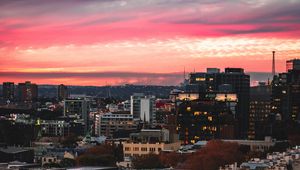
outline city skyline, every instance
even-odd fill
[[[202,0],[143,0],[138,2],[133,0],[87,1],[39,1],[33,0],[25,1],[9,1],[5,0],[0,2],[0,54],[1,58],[0,81],[24,82],[26,79],[39,84],[95,85],[142,84],[175,85],[182,81],[183,67],[188,72],[198,71],[205,72],[206,67],[217,67],[223,69],[227,67],[239,67],[244,68],[246,72],[259,76],[268,77],[272,67],[272,51],[276,50],[276,72],[285,72],[285,60],[299,57],[300,51],[300,26],[299,21],[300,2],[294,0],[284,1],[276,0],[252,1],[246,0],[237,2],[216,0],[212,1]],[[254,77],[253,81],[260,80]]]

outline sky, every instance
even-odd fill
[[[0,0],[0,82],[11,81],[16,83],[28,80],[40,84],[97,85],[141,84],[178,85],[183,79],[183,69],[187,72],[200,71],[205,71],[207,67],[217,67],[223,69],[227,67],[242,67],[251,77],[252,83],[270,77],[272,58],[272,50],[276,51],[276,72],[285,72],[285,60],[299,58],[300,54],[300,0],[58,0]]]

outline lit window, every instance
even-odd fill
[[[201,114],[199,113],[201,112],[197,111],[195,113],[194,111],[194,116],[197,116]]]
[[[197,77],[196,80],[197,81],[205,81],[205,78],[201,77]]]
[[[208,116],[208,120],[211,121],[213,120],[212,116]]]
[[[187,109],[187,111],[191,111],[191,107],[187,107],[186,111]]]

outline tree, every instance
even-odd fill
[[[185,162],[189,156],[188,154],[182,154],[174,152],[168,153],[166,153],[162,152],[159,156],[160,160],[165,167],[172,167],[174,168],[181,164]]]
[[[115,166],[116,161],[119,159],[118,147],[117,147],[113,145],[104,144],[104,145],[95,146],[95,147],[89,149],[83,154],[76,158],[76,164],[80,166]]]
[[[132,162],[132,166],[136,169],[151,169],[160,168],[164,168],[164,166],[160,159],[158,155],[153,154],[149,154],[149,155],[138,156],[133,159]]]
[[[65,158],[63,159],[62,159],[60,163],[60,167],[74,167],[76,163],[74,159]]]
[[[236,143],[225,142],[218,140],[212,140],[208,142],[206,146],[198,151],[190,157],[189,158],[184,164],[184,168],[194,170],[199,170],[197,169],[206,170],[213,170],[217,169],[221,166],[222,166],[236,162],[240,162],[243,160],[243,156],[239,149],[239,145]]]
[[[70,135],[63,138],[62,137],[62,141],[60,142],[63,146],[64,147],[74,147],[76,146],[76,142],[80,139],[77,138],[79,137],[74,134],[70,134]]]

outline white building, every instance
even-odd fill
[[[140,93],[134,93],[131,97],[131,114],[132,114],[134,119],[140,119],[144,121],[145,122],[154,122],[155,118],[155,96],[145,96],[144,94]]]

